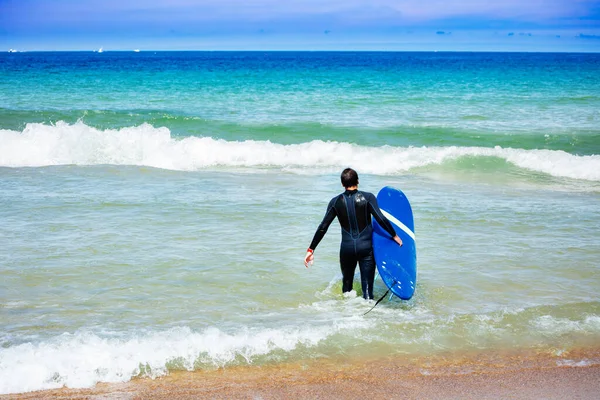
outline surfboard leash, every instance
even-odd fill
[[[376,307],[386,296],[389,293],[390,289],[388,289],[384,295],[378,300],[377,301],[373,307],[363,314],[364,315],[368,314],[368,313]]]

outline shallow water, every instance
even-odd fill
[[[139,375],[157,376],[169,370],[280,363],[323,358],[404,355],[427,356],[449,351],[540,349],[559,353],[600,340],[600,286],[598,228],[600,223],[599,68],[597,55],[468,55],[396,54],[268,54],[271,64],[252,53],[160,53],[141,60],[122,54],[51,54],[0,55],[5,72],[0,89],[0,292],[0,394],[63,386],[86,387],[100,381],[124,381]],[[418,253],[418,287],[412,301],[386,300],[366,316],[362,315],[374,304],[361,299],[358,279],[355,293],[342,297],[338,259],[339,229],[335,222],[315,253],[315,265],[307,271],[301,260],[329,200],[341,190],[338,173],[349,164],[360,172],[361,189],[374,192],[386,184],[403,189],[414,207]],[[375,297],[385,293],[383,282],[377,280]],[[498,62],[513,72],[504,76]]]

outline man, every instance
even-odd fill
[[[372,246],[372,234],[373,230],[371,216],[375,218],[395,242],[402,247],[402,241],[397,235],[392,225],[381,212],[378,206],[376,198],[372,193],[358,191],[358,176],[355,170],[348,168],[341,173],[341,182],[346,191],[338,195],[330,201],[325,215],[314,236],[305,256],[304,262],[306,267],[314,262],[314,251],[326,233],[336,215],[341,226],[342,238],[340,250],[340,264],[343,277],[343,285],[342,289],[344,293],[352,290],[355,269],[358,261],[360,270],[363,295],[364,299],[373,299],[373,283],[376,269]]]

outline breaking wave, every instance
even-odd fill
[[[54,125],[28,123],[23,131],[0,130],[0,167],[35,167],[59,165],[122,165],[145,166],[171,170],[192,171],[219,167],[246,168],[277,168],[289,171],[300,171],[304,169],[328,171],[351,165],[365,173],[385,175],[402,174],[415,168],[438,165],[465,157],[493,157],[502,159],[520,168],[557,177],[595,181],[600,181],[600,155],[579,156],[558,150],[530,150],[495,147],[397,147],[391,146],[371,147],[341,142],[313,140],[305,143],[284,145],[267,141],[229,141],[207,137],[196,137],[174,138],[168,128],[163,127],[157,128],[147,124],[119,129],[100,130],[80,122],[73,124],[61,122]]]

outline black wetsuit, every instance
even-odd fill
[[[376,198],[372,193],[355,190],[346,190],[345,192],[333,198],[328,205],[327,211],[313,238],[309,248],[314,250],[322,239],[336,215],[341,226],[342,238],[340,250],[340,264],[343,276],[343,292],[348,292],[352,290],[354,272],[358,261],[360,269],[363,298],[373,299],[373,283],[375,275],[375,264],[372,247],[372,235],[373,229],[371,219],[371,214],[377,221],[393,238],[396,234],[394,228],[381,212],[378,206]]]

